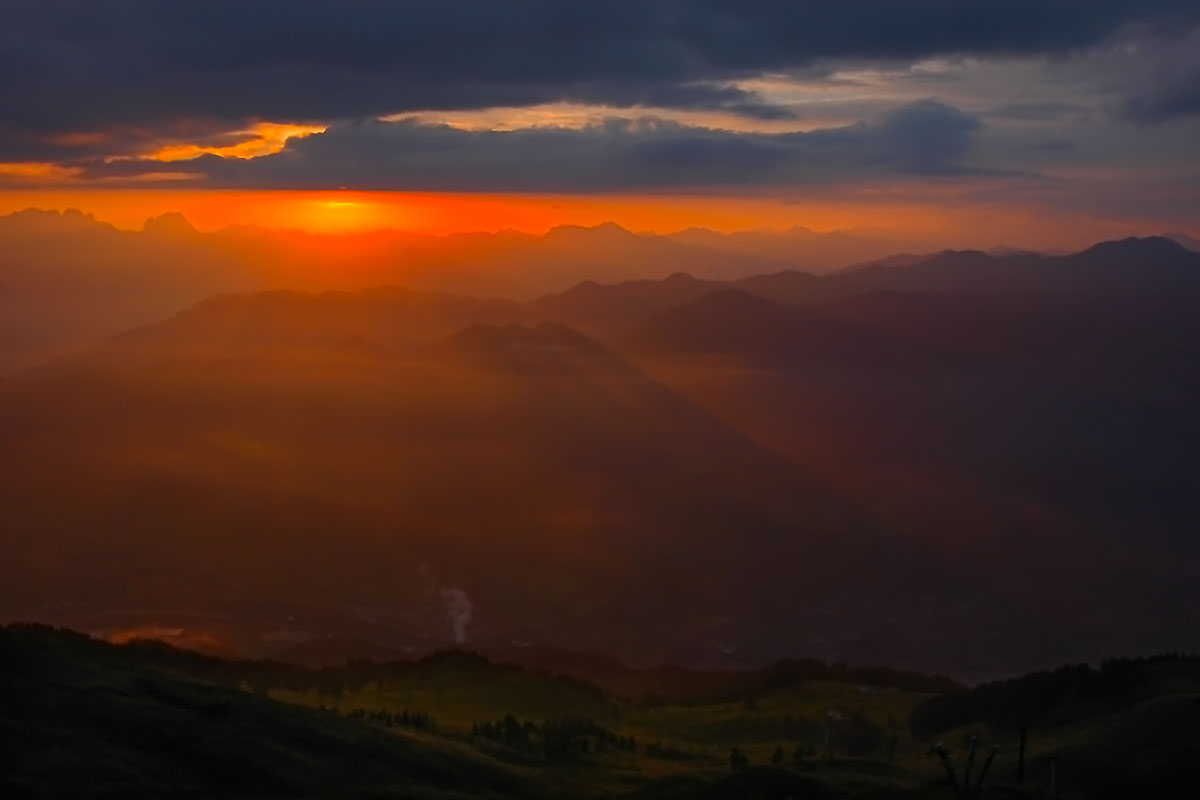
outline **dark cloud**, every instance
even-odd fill
[[[1118,57],[1101,64],[1110,79],[1120,86],[1125,98],[1119,107],[1120,116],[1127,120],[1149,124],[1161,123],[1179,118],[1200,115],[1200,28],[1175,30],[1152,38],[1136,39],[1126,45]]]
[[[1186,72],[1165,77],[1155,84],[1144,87],[1141,94],[1126,99],[1121,108],[1123,116],[1134,121],[1149,123],[1157,123],[1185,116],[1200,115],[1200,63]],[[1200,62],[1200,54],[1197,54],[1197,61]]]
[[[1086,117],[1091,110],[1086,106],[1078,103],[1063,101],[1040,101],[1011,103],[989,108],[981,112],[981,116],[1023,122],[1043,122]]]
[[[65,128],[60,131],[46,132],[25,130],[0,117],[0,162],[37,161],[53,161],[62,162],[111,155],[140,154],[149,153],[171,144],[186,143],[207,148],[230,146],[256,138],[253,134],[230,132],[228,124],[218,120],[201,120],[187,119],[165,120],[153,127],[126,126],[95,130],[83,128]]]
[[[1061,52],[1092,45],[1126,24],[1190,26],[1200,20],[1200,4],[1192,0],[919,0],[789,0],[521,0],[428,0],[421,2],[262,0],[255,2],[171,0],[6,0],[0,7],[0,159],[81,157],[88,148],[63,134],[101,132],[93,153],[131,152],[173,125],[187,124],[203,130],[237,129],[252,121],[321,122],[419,110],[455,110],[568,101],[625,107],[654,106],[684,109],[719,109],[757,118],[786,117],[790,112],[732,84],[746,77],[805,69],[826,59],[914,59],[939,54],[999,55]]]
[[[613,119],[581,129],[529,128],[512,131],[473,131],[408,119],[392,122],[372,120],[332,125],[325,133],[290,140],[282,152],[253,159],[224,158],[211,155],[167,165],[172,171],[192,172],[210,186],[310,189],[339,188],[409,190],[530,192],[593,192],[646,189],[682,189],[699,187],[828,183],[889,174],[938,174],[964,171],[959,161],[968,154],[981,122],[953,107],[927,100],[896,108],[876,121],[801,133],[735,133],[658,120]],[[164,165],[154,161],[127,161],[93,165],[92,177],[121,178],[164,169]]]
[[[1033,148],[1046,152],[1062,153],[1073,150],[1077,146],[1072,141],[1065,139],[1048,139],[1037,143]]]
[[[885,115],[876,133],[877,143],[882,145],[884,158],[913,172],[935,173],[951,168],[972,147],[972,135],[982,127],[979,119],[953,107],[931,100],[924,100],[904,106]]]

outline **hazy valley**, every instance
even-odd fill
[[[102,633],[159,629],[218,643],[227,652],[270,656],[303,639],[350,635],[404,653],[427,652],[457,641],[494,653],[532,645],[608,653],[634,663],[730,667],[801,655],[989,678],[1077,659],[1195,646],[1178,635],[1197,614],[1198,555],[1188,515],[1196,479],[1200,256],[1165,238],[1114,241],[1065,256],[955,252],[903,258],[817,275],[788,269],[724,282],[685,275],[603,284],[588,281],[532,299],[484,297],[384,286],[352,291],[223,293],[11,375],[0,392],[5,545],[12,577],[2,590],[8,619],[42,619]],[[200,268],[164,260],[159,268],[173,292],[187,292]],[[38,217],[45,225],[91,225],[69,216]],[[168,243],[195,236],[182,226],[159,234]]]

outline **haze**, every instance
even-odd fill
[[[1071,761],[1071,747],[1111,742],[1138,702],[1194,718],[1193,663],[1182,657],[1072,673],[1046,691],[1043,718],[1020,689],[965,686],[1070,664],[1200,648],[1200,546],[1194,534],[1200,483],[1200,6],[1193,2],[679,2],[95,2],[17,0],[0,7],[0,622],[52,624],[122,646],[109,649],[39,629],[5,628],[0,645],[59,679],[12,678],[32,698],[23,787],[74,775],[100,793],[222,794],[210,784],[143,781],[155,743],[64,771],[48,742],[68,730],[80,754],[150,708],[216,684],[239,694],[186,706],[188,725],[260,703],[265,723],[202,739],[242,753],[386,726],[375,753],[433,747],[449,765],[478,758],[486,797],[821,797],[944,789],[930,738],[962,743],[973,764],[981,732],[1022,755],[1008,796],[1025,797],[1026,727],[1038,725],[1040,774],[1055,792],[1059,760],[1073,765],[1067,795],[1090,798],[1104,757]],[[65,702],[108,676],[108,652],[123,683],[109,695],[148,699],[84,736],[98,717]],[[459,653],[377,669],[361,660],[420,659],[451,648],[573,676],[564,684]],[[400,784],[388,767],[346,796],[426,796],[424,784]],[[272,786],[262,764],[228,779],[229,787]],[[144,638],[221,657],[220,662],[144,647]],[[745,783],[697,793],[726,771]],[[295,706],[339,711],[328,724]],[[1126,680],[1145,694],[1105,695]],[[476,796],[447,777],[447,796]],[[191,759],[193,741],[161,762]]]

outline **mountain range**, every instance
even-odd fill
[[[798,267],[820,271],[887,254],[898,245],[879,235],[821,234],[802,229],[725,234],[694,230],[668,236],[633,233],[610,223],[594,227],[560,226],[541,236],[511,231],[433,236],[393,230],[346,234],[324,234],[235,226],[212,232],[199,232],[179,213],[149,219],[140,231],[120,230],[77,211],[56,212],[32,209],[0,217],[0,325],[0,372],[21,367],[160,317],[213,293],[271,289],[356,290],[390,284],[426,291],[445,291],[489,297],[526,298],[559,291],[599,274],[615,279],[659,278],[684,270],[700,276],[728,278]]]
[[[785,273],[783,281],[802,293],[800,272],[818,274],[927,260],[928,255],[893,256],[914,244],[882,231],[816,232],[802,228],[721,233],[697,228],[664,235],[634,233],[610,223],[593,227],[561,226],[539,235],[508,231],[434,236],[391,230],[349,234],[318,234],[237,226],[200,233],[180,214],[165,214],[147,221],[140,231],[123,231],[72,209],[62,213],[30,209],[0,218],[0,375],[85,347],[95,340],[162,318],[211,294],[270,290],[355,291],[393,284],[413,290],[522,301],[564,292],[579,283],[603,276],[608,281],[657,281],[678,272],[706,280],[733,282],[752,276]],[[992,255],[1035,257],[1032,253],[1012,247],[996,247]],[[1196,250],[1195,239],[1172,233],[1177,241]]]
[[[1104,652],[1194,646],[1178,637],[1196,617],[1196,553],[1190,522],[1200,430],[1195,421],[1200,257],[1165,238],[1108,242],[1068,257],[947,252],[817,276],[788,270],[723,282],[678,274],[613,284],[585,283],[524,302],[401,289],[223,294],[19,374],[0,391],[5,549],[16,568],[2,595],[7,617],[43,619],[109,633],[155,626],[195,632],[248,655],[272,652],[278,643],[347,635],[413,653],[458,640],[499,652],[520,643],[611,653],[634,663],[740,667],[797,654],[983,677]]]

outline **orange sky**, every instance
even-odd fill
[[[53,209],[78,208],[122,228],[139,229],[146,218],[170,211],[182,212],[199,230],[212,230],[233,224],[248,224],[274,228],[300,228],[323,233],[393,228],[440,234],[467,231],[513,229],[539,233],[559,224],[596,225],[610,220],[631,229],[664,232],[695,226],[725,231],[765,227],[787,227],[798,224],[818,230],[858,227],[928,227],[931,221],[923,209],[895,204],[882,204],[865,209],[859,205],[785,203],[767,198],[685,196],[503,195],[326,191],[322,192],[183,190],[0,191],[0,215],[30,207]]]
[[[76,208],[123,229],[138,230],[147,218],[168,212],[181,212],[202,232],[239,224],[322,233],[350,233],[390,228],[439,235],[462,232],[512,229],[539,234],[559,224],[595,225],[611,221],[635,231],[669,232],[697,226],[723,231],[802,226],[818,231],[868,229],[924,247],[989,247],[1001,243],[1032,247],[1081,247],[1106,238],[1163,232],[1150,225],[1060,213],[1050,214],[1014,205],[982,207],[935,195],[917,203],[902,185],[873,197],[815,199],[810,202],[785,201],[768,197],[664,195],[504,195],[337,191],[307,192],[276,190],[244,191],[168,189],[57,189],[0,191],[0,216],[30,207],[59,210]]]
[[[433,235],[512,229],[540,235],[554,226],[568,224],[592,226],[611,221],[631,230],[667,233],[695,226],[723,232],[801,226],[816,231],[868,229],[914,249],[989,247],[1002,244],[1039,248],[1078,248],[1102,239],[1164,232],[1158,226],[1096,217],[1060,209],[1048,213],[1021,199],[982,204],[972,195],[973,183],[939,184],[897,177],[886,183],[836,187],[808,187],[808,195],[783,199],[765,192],[686,194],[648,193],[617,195],[579,193],[556,195],[368,191],[216,190],[194,186],[195,175],[179,174],[178,188],[107,188],[81,185],[69,168],[48,164],[0,164],[0,173],[26,186],[0,190],[0,215],[32,207],[57,210],[76,208],[123,229],[138,230],[147,218],[178,211],[203,232],[238,224],[339,234],[392,228]],[[260,123],[235,135],[231,144],[177,144],[146,155],[164,164],[164,172],[141,176],[171,181],[170,162],[204,153],[247,158],[278,152],[288,140],[321,131],[323,127]]]

